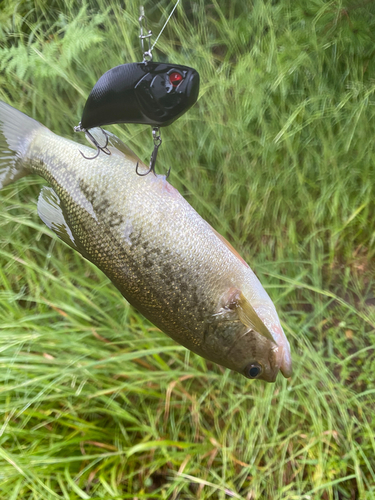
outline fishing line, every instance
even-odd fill
[[[169,21],[178,5],[180,1],[181,0],[177,0],[177,1],[170,14],[160,32],[151,48],[151,52],[152,51],[161,35]]]
[[[177,0],[177,1],[173,8],[164,25],[160,31],[155,41],[152,46],[150,40],[152,35],[152,31],[147,29],[147,19],[145,13],[144,6],[140,6],[140,18],[139,16],[140,33],[139,37],[141,41],[141,45],[143,56],[143,62],[147,63],[152,60],[152,51],[154,48],[164,30],[172,16],[180,1],[181,0]],[[144,39],[148,39],[148,50],[145,51],[144,44]],[[146,30],[147,34],[144,34]]]

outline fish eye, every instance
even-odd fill
[[[177,71],[173,71],[173,72],[169,74],[169,78],[171,83],[173,86],[173,87],[177,87],[182,81],[184,79],[182,75],[178,72]]]
[[[246,377],[250,379],[254,379],[256,378],[261,374],[263,370],[262,366],[258,363],[251,363],[245,368],[244,373]]]

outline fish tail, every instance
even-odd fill
[[[40,123],[0,100],[0,189],[20,178],[31,173],[30,164],[27,153],[31,142],[37,130],[43,127]]]

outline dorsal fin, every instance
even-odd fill
[[[96,139],[99,144],[103,145],[105,141],[105,135],[108,139],[108,148],[111,153],[120,156],[124,157],[128,160],[132,160],[136,163],[142,163],[136,154],[123,142],[116,136],[112,133],[106,130],[105,130],[98,127],[90,129],[90,134]]]
[[[106,131],[108,135],[109,142],[108,146],[111,152],[115,154],[120,154],[124,156],[128,159],[132,159],[136,163],[143,163],[136,154],[123,142],[119,138],[113,134]]]
[[[57,234],[58,237],[75,250],[79,251],[72,233],[65,219],[61,206],[60,198],[52,188],[48,187],[43,187],[39,195],[37,207],[39,216],[46,225]]]

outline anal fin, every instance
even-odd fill
[[[75,250],[79,251],[70,228],[66,221],[61,207],[61,203],[60,199],[54,190],[49,187],[43,187],[39,195],[37,207],[38,213],[43,222],[52,230],[56,233],[58,237]]]

